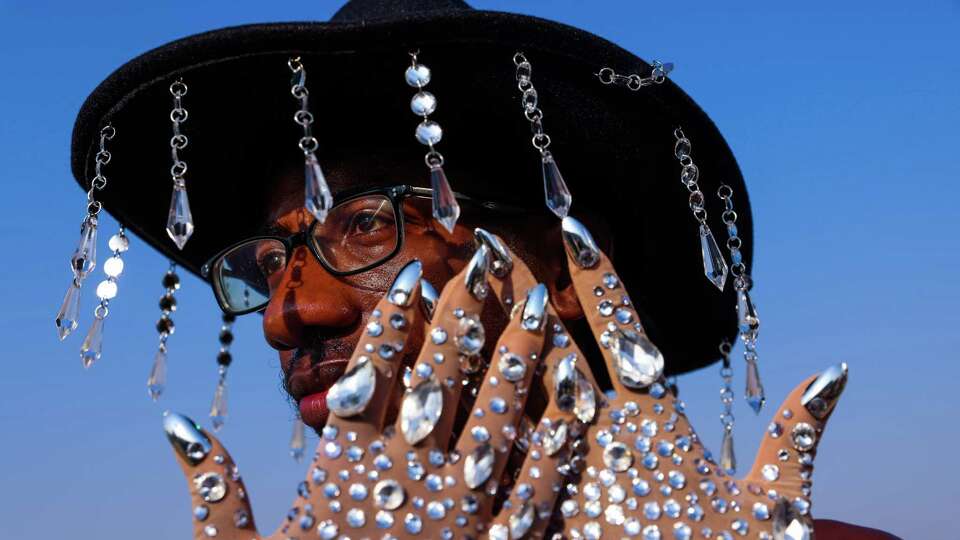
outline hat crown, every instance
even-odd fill
[[[342,6],[329,21],[335,23],[354,23],[388,19],[399,19],[428,13],[465,11],[474,9],[462,0],[351,0]]]

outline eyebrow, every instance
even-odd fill
[[[275,222],[271,222],[259,228],[257,234],[263,236],[273,236],[286,237],[292,233],[284,227]]]

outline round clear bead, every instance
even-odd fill
[[[100,282],[97,287],[96,292],[98,297],[104,300],[108,300],[112,299],[117,295],[118,289],[116,282],[112,280],[108,279]]]
[[[419,116],[426,116],[433,113],[436,109],[437,101],[435,97],[432,93],[425,91],[421,91],[416,94],[413,97],[410,104],[412,112]]]
[[[105,261],[103,269],[106,275],[110,277],[119,277],[123,270],[124,266],[122,259],[118,256],[112,256]]]
[[[426,120],[417,126],[415,135],[418,141],[425,145],[436,145],[442,138],[442,130],[439,124],[433,121]]]
[[[119,234],[115,234],[110,238],[108,242],[108,246],[111,251],[122,253],[127,251],[129,248],[129,239],[124,235]]]
[[[427,85],[431,79],[431,71],[427,66],[420,64],[415,64],[407,68],[405,74],[405,79],[408,85],[416,88],[420,88]]]

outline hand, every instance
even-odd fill
[[[414,537],[431,539],[480,536],[494,516],[493,502],[528,394],[527,390],[538,366],[545,333],[546,287],[531,283],[519,305],[524,315],[511,320],[497,342],[497,354],[480,386],[475,409],[460,434],[452,433],[464,375],[482,366],[479,355],[486,336],[478,318],[489,288],[486,279],[489,249],[482,245],[465,269],[446,286],[433,311],[432,325],[414,366],[412,380],[395,423],[386,423],[391,394],[401,388],[400,365],[410,334],[424,331],[424,320],[419,310],[421,269],[418,261],[407,264],[369,319],[365,333],[344,374],[326,395],[331,413],[310,470],[285,521],[269,538],[282,539],[295,537],[348,538]],[[233,461],[221,443],[181,415],[166,414],[164,424],[190,488],[194,510],[194,538],[258,539],[250,503]],[[518,537],[538,518],[532,505],[503,517]],[[554,505],[552,499],[540,509],[548,517]]]

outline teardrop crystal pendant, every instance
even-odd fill
[[[312,151],[306,154],[305,169],[305,206],[310,213],[315,216],[318,221],[323,223],[333,205],[333,199],[332,194],[327,184],[320,165],[316,156]]]
[[[62,342],[78,326],[80,303],[80,289],[78,281],[74,280],[71,284],[67,291],[60,309],[57,314],[55,321],[59,338]]]
[[[158,350],[154,357],[154,361],[148,377],[147,384],[148,394],[153,401],[157,401],[164,391],[166,382],[167,366],[167,355],[164,347],[162,345]]]
[[[76,249],[71,258],[71,269],[76,280],[81,281],[96,267],[96,253],[97,227],[98,221],[96,217],[90,216],[83,222],[80,241]]]
[[[491,477],[495,457],[493,448],[488,444],[481,444],[466,456],[463,470],[464,480],[467,486],[471,489],[476,489],[485,483]]]
[[[736,460],[734,450],[734,441],[732,433],[732,429],[724,429],[721,447],[720,465],[723,470],[729,474],[734,474],[736,470]]]
[[[95,317],[81,346],[80,354],[82,363],[84,368],[89,368],[101,357],[103,333],[103,318]]]
[[[433,166],[430,170],[432,193],[432,210],[433,216],[447,231],[452,233],[455,225],[460,215],[460,209],[459,205],[441,166]]]
[[[194,231],[194,226],[187,193],[185,185],[181,183],[176,183],[173,190],[166,228],[167,233],[171,239],[179,249],[183,249],[185,245]]]
[[[699,231],[704,270],[705,275],[709,281],[722,291],[727,277],[728,267],[722,254],[711,231],[705,224],[701,224]]]
[[[616,370],[621,383],[630,388],[644,388],[650,385],[661,377],[664,365],[664,360],[660,351],[643,335],[629,329],[623,330],[618,329],[612,337],[610,350],[614,357]]]
[[[745,398],[748,404],[755,413],[759,414],[765,403],[765,396],[760,377],[756,361],[752,360],[746,360],[746,383]]]
[[[757,332],[760,322],[756,308],[747,290],[738,290],[737,297],[737,305],[739,324],[739,328],[741,332]]]
[[[440,418],[443,406],[443,395],[441,385],[431,378],[422,381],[413,389],[407,392],[404,396],[400,412],[401,420],[400,428],[407,443],[413,445],[427,437],[433,430]]]
[[[305,448],[305,427],[301,419],[298,418],[294,420],[292,436],[290,442],[290,454],[293,459],[298,462],[301,462],[304,456]]]
[[[228,403],[227,398],[228,392],[225,378],[221,377],[217,385],[209,414],[212,426],[215,431],[219,431],[224,425],[228,415]]]
[[[376,371],[369,356],[361,356],[356,364],[345,373],[339,379],[327,392],[326,401],[328,409],[337,416],[344,418],[356,415],[363,411],[373,396],[376,385]]]
[[[542,168],[544,185],[545,201],[548,208],[561,219],[567,217],[572,203],[572,197],[553,157],[549,152],[545,152],[542,158]]]

